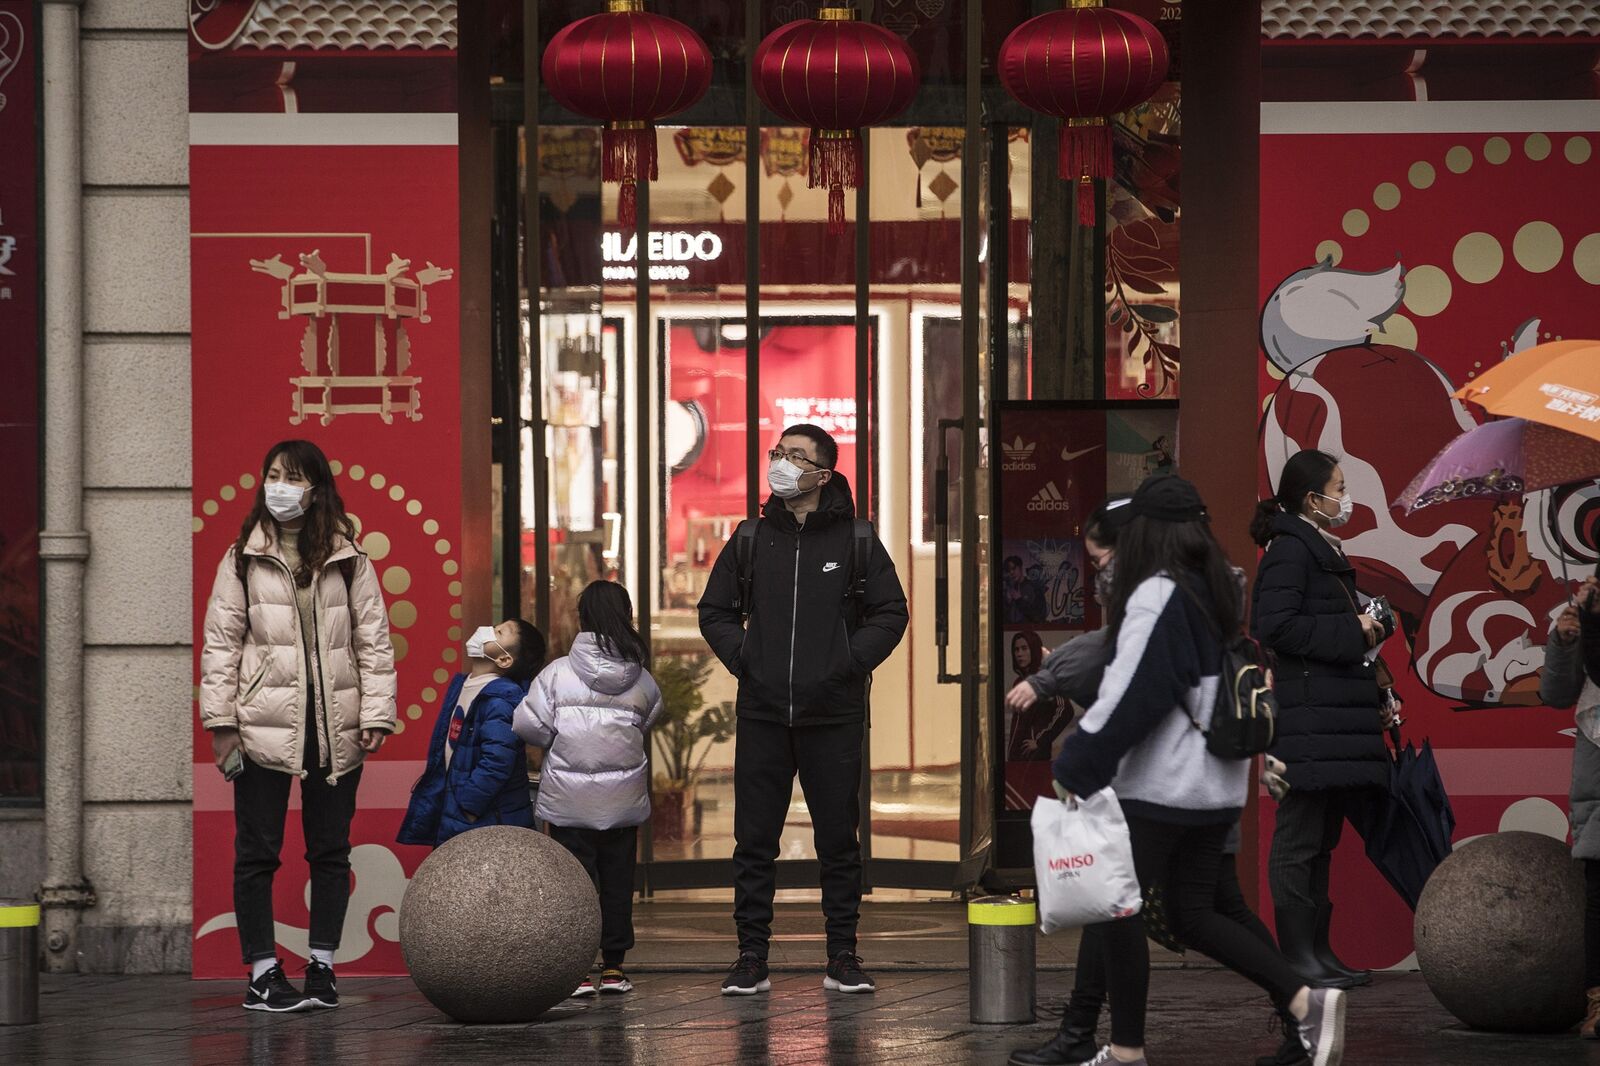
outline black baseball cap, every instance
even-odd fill
[[[1146,479],[1134,494],[1129,509],[1133,515],[1157,521],[1174,522],[1209,521],[1209,516],[1204,502],[1195,486],[1190,482],[1174,474],[1157,474]]]

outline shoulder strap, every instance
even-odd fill
[[[734,606],[744,618],[748,618],[752,607],[755,549],[759,519],[745,519],[738,524],[734,536],[736,566],[736,600]]]
[[[870,521],[858,518],[853,521],[853,533],[851,563],[851,578],[850,595],[860,600],[864,600],[866,589],[866,572],[875,538],[874,529]]]
[[[357,559],[356,555],[338,559],[337,563],[344,583],[347,595],[347,600],[353,608],[353,598],[352,589]]]
[[[250,632],[250,591],[249,580],[250,556],[242,553],[236,555],[235,570],[240,582],[244,597],[245,611],[246,633]]]

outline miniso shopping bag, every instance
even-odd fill
[[[1111,787],[1089,796],[1066,801],[1042,796],[1035,803],[1031,821],[1041,930],[1046,933],[1132,916],[1141,910],[1142,897],[1135,871],[1127,825],[1119,803]]]

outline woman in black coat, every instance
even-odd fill
[[[1254,634],[1275,656],[1275,688],[1279,706],[1278,735],[1272,752],[1287,765],[1288,793],[1279,804],[1269,864],[1278,938],[1284,954],[1307,981],[1341,988],[1370,982],[1370,974],[1344,966],[1330,948],[1329,870],[1345,819],[1365,803],[1372,790],[1386,785],[1388,772],[1379,686],[1367,653],[1390,635],[1375,619],[1359,611],[1354,569],[1331,531],[1348,520],[1352,505],[1336,458],[1308,449],[1291,457],[1280,476],[1277,496],[1260,503],[1251,527],[1252,538],[1265,549],[1254,590],[1252,624]]]

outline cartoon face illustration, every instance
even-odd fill
[[[1405,292],[1401,263],[1380,271],[1367,273],[1335,268],[1330,257],[1317,264],[1292,274],[1268,297],[1261,316],[1261,343],[1270,360],[1282,371],[1289,372],[1313,357],[1332,350],[1362,343],[1378,331],[1384,321],[1398,309]]]

